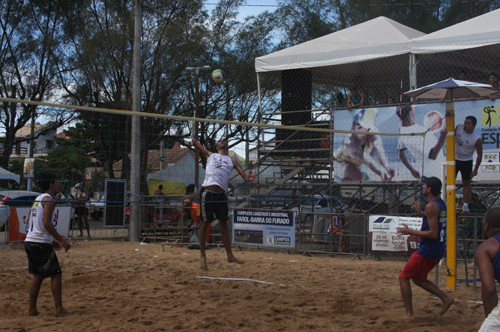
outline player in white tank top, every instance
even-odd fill
[[[253,175],[246,175],[240,163],[228,155],[228,141],[221,139],[217,144],[217,153],[209,152],[206,148],[201,145],[197,139],[192,139],[193,144],[199,150],[201,158],[206,158],[207,162],[205,179],[202,185],[204,190],[214,193],[218,196],[223,196],[227,190],[231,172],[234,166],[245,182],[253,181]],[[243,263],[232,254],[231,241],[229,234],[227,223],[227,219],[219,218],[219,222],[222,238],[229,262]],[[200,265],[203,270],[208,270],[205,251],[206,237],[206,231],[209,222],[202,217],[199,233],[200,247]],[[218,214],[222,215],[224,210],[227,215],[227,202],[220,202],[202,202],[202,210],[213,212],[218,209]],[[207,207],[207,205],[217,205]]]

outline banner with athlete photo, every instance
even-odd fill
[[[334,133],[333,149],[335,180],[339,182],[346,181],[409,181],[419,179],[423,176],[435,176],[441,178],[446,160],[445,103],[438,103],[368,108],[336,111],[334,129],[359,131],[365,133]],[[475,131],[482,139],[484,156],[482,165],[478,171],[477,180],[492,180],[499,175],[500,168],[488,167],[487,163],[498,159],[500,148],[499,108],[500,100],[479,99],[481,100],[455,100],[455,126],[463,124],[466,116],[473,115],[477,120]],[[370,132],[392,133],[394,136],[370,134]],[[474,162],[477,156],[473,156]]]
[[[252,210],[243,210],[233,209],[232,220],[233,224],[232,231],[233,243],[260,245],[280,247],[295,247],[295,216],[293,212],[286,211]]]
[[[399,252],[405,252],[418,249],[420,238],[413,235],[403,235],[397,233],[397,228],[402,227],[405,223],[410,229],[421,230],[422,218],[372,215],[373,216],[369,216],[369,245],[372,251]]]
[[[9,235],[9,241],[24,241],[25,238],[28,231],[29,223],[29,215],[31,208],[28,207],[24,208],[10,208]],[[54,212],[54,219],[52,223],[60,235],[66,238],[68,237],[70,223],[71,207],[67,206],[59,207],[56,206]]]

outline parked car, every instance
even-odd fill
[[[10,211],[11,207],[31,207],[33,203],[36,198],[40,193],[32,191],[20,190],[10,190],[6,191],[0,191],[0,231],[4,230],[6,224],[10,217]]]
[[[307,213],[329,213],[333,212],[335,213],[337,209],[345,210],[347,207],[347,205],[336,198],[326,196],[321,194],[317,194],[310,197],[304,197],[303,203],[291,210]]]

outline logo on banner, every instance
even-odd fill
[[[491,105],[493,106],[488,106],[482,107],[481,116],[481,125],[490,127],[493,125],[498,125],[499,123],[499,117],[498,106],[495,106]]]
[[[483,164],[485,172],[486,171],[494,171],[496,168],[496,166],[492,165],[486,165],[489,163],[499,162],[499,158],[498,153],[484,153],[483,155],[483,159],[485,162],[485,164]]]
[[[389,230],[391,227],[391,223],[393,222],[393,218],[389,218],[382,216],[373,221],[373,230]]]

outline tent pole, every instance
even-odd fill
[[[416,54],[410,53],[409,56],[409,76],[410,90],[413,90],[417,88],[417,63],[418,63]]]

